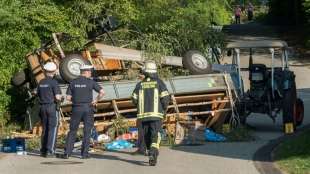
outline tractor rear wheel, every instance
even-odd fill
[[[291,123],[293,124],[293,128],[295,131],[297,123],[296,125],[295,108],[295,106],[297,102],[297,98],[296,87],[295,81],[293,85],[291,88],[284,91],[282,106],[283,120],[284,130],[286,124]]]
[[[296,126],[300,126],[303,122],[304,116],[304,106],[303,101],[299,98],[297,98],[294,108],[294,114]]]

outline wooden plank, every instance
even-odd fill
[[[120,61],[121,60],[107,59],[103,59],[105,60],[101,60],[105,62],[105,65],[104,70],[122,70],[122,65]],[[98,58],[101,59],[103,58]]]
[[[26,58],[31,69],[32,73],[33,74],[35,79],[37,83],[38,84],[41,80],[45,78],[45,75],[43,70],[40,64],[39,60],[39,56],[35,54],[28,54]]]
[[[212,100],[214,101],[206,102],[191,103],[179,104],[177,105],[179,108],[182,107],[199,106],[204,105],[214,104],[218,104],[217,105],[220,103],[227,103],[230,101],[228,100]],[[173,105],[169,105],[168,108],[174,108],[174,107]],[[213,109],[213,106],[212,107]]]
[[[189,103],[205,101],[213,100],[217,100],[217,99],[222,97],[225,96],[225,93],[216,93],[212,94],[204,94],[190,95],[176,96],[175,98],[179,105],[180,104],[185,103]]]
[[[105,61],[104,60],[99,58],[98,61],[99,61],[101,66],[100,67],[99,69],[102,70],[104,70],[106,66],[105,63]]]
[[[221,97],[225,95],[225,93],[213,93],[211,94],[205,94],[191,95],[177,96],[175,96],[175,98],[176,100],[182,98],[188,98],[197,97],[201,98],[210,97]]]
[[[112,100],[112,106],[113,106],[116,117],[117,118],[119,118],[120,114],[115,100]]]
[[[212,125],[216,123],[219,118],[220,117],[221,117],[223,113],[221,112],[216,112],[220,110],[224,110],[223,107],[224,109],[227,104],[228,103],[221,103],[217,109],[217,110],[214,111],[214,116],[213,116],[211,121],[205,126],[209,128],[212,126]],[[225,110],[229,111],[232,109],[227,109]]]
[[[48,62],[47,61],[51,60],[51,57],[43,51],[40,53],[40,56],[44,62]]]
[[[113,112],[109,112],[94,114],[95,119],[97,117],[103,117],[116,115],[115,116],[117,115],[115,111],[111,111]],[[119,109],[118,114],[128,113],[131,112],[135,112],[138,110],[135,108],[132,109],[120,110]]]
[[[215,113],[213,112],[211,115],[211,116],[206,119],[205,124],[206,125],[208,125],[212,120],[214,115],[212,115],[213,114]],[[216,102],[212,103],[211,110],[214,110],[218,108],[219,104],[220,103],[214,103]]]
[[[55,43],[58,50],[60,52],[61,58],[65,58],[65,55],[63,49],[62,49],[58,39],[57,36],[57,34],[56,33],[52,33],[52,35],[54,42]]]
[[[224,109],[219,109],[211,111],[207,111],[195,112],[191,112],[189,115],[190,116],[197,116],[209,114],[227,112],[231,111],[231,108],[226,108]],[[179,114],[186,114],[188,115],[188,112],[184,112],[182,113],[182,112]],[[165,116],[171,116],[174,114],[168,114]],[[224,102],[223,104],[225,104]]]

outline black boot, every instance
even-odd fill
[[[48,158],[54,158],[55,156],[55,154],[51,152],[48,152],[45,157]]]
[[[87,159],[91,158],[90,154],[85,154],[81,156],[81,159]]]
[[[70,155],[69,155],[65,153],[64,153],[62,157],[64,159],[69,159]]]
[[[41,152],[40,155],[42,157],[47,157],[47,152]]]
[[[157,162],[157,158],[159,153],[158,154],[158,149],[154,148],[151,148],[150,152],[149,153],[149,165],[152,166],[156,166]]]

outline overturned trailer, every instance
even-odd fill
[[[167,86],[168,90],[171,95],[172,101],[169,106],[164,122],[164,128],[168,134],[175,138],[177,143],[183,140],[186,135],[186,130],[192,127],[202,126],[204,128],[212,128],[218,131],[231,114],[231,107],[234,97],[230,90],[232,90],[232,83],[229,75],[223,74],[207,74],[205,75],[198,75],[174,77],[166,80],[164,82]],[[113,121],[119,117],[124,118],[124,121],[127,122],[130,127],[136,127],[136,114],[137,110],[131,101],[131,95],[138,81],[111,81],[109,82],[99,82],[100,86],[105,90],[106,94],[98,104],[94,115],[95,119],[95,126],[98,131],[106,131],[109,127],[113,125]],[[71,113],[71,103],[65,100],[61,106],[61,119],[64,124],[60,124],[64,127],[70,119]],[[60,87],[64,95],[68,85],[64,84]],[[36,125],[33,133],[39,133]],[[95,91],[92,95],[97,95]]]
[[[28,70],[23,72],[18,73],[13,77],[12,81],[15,86],[22,86],[28,89],[30,99],[27,112],[27,123],[34,134],[41,134],[38,113],[38,103],[35,96],[31,92],[35,90],[38,84],[45,76],[45,72],[42,67],[46,62],[51,61],[56,63],[59,69],[56,78],[59,82],[64,95],[69,82],[80,74],[79,68],[85,64],[90,64],[94,66],[94,79],[102,86],[105,91],[106,95],[98,104],[95,113],[95,126],[98,131],[106,131],[114,122],[118,118],[123,118],[128,125],[134,127],[136,123],[136,108],[131,102],[131,94],[138,80],[129,81],[118,77],[125,74],[129,70],[138,70],[145,60],[145,54],[143,51],[107,45],[93,40],[86,44],[84,48],[78,52],[67,54],[64,53],[60,45],[60,40],[64,35],[53,33],[53,39],[42,47],[30,53],[25,57],[28,64]],[[183,57],[171,56],[163,56],[160,63],[165,66],[184,67],[192,74],[204,74],[202,75],[197,75],[174,77],[170,78],[165,81],[173,101],[169,106],[164,122],[164,126],[168,134],[172,135],[176,140],[184,138],[187,127],[207,127],[219,130],[221,126],[231,114],[231,110],[235,96],[232,92],[233,86],[229,75],[223,74],[206,74],[211,72],[211,64],[204,55],[198,51],[190,50]],[[71,115],[71,102],[65,101],[61,103],[60,115],[62,119],[59,133],[66,133],[66,127]]]

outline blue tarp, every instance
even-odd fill
[[[117,150],[124,149],[133,148],[134,144],[131,143],[125,140],[116,140],[112,142],[105,145],[107,150]]]
[[[205,131],[205,135],[204,133],[206,141],[220,142],[225,141],[226,141],[226,137],[225,137],[222,135],[214,132],[210,129],[207,128]]]

